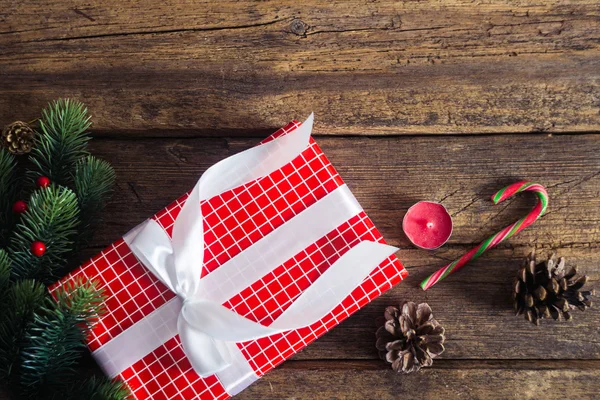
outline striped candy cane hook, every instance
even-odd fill
[[[492,201],[497,204],[512,196],[517,193],[525,191],[531,191],[536,193],[539,199],[538,203],[529,214],[510,225],[481,243],[458,259],[435,272],[423,281],[420,286],[425,291],[452,273],[457,271],[470,261],[476,259],[489,249],[493,248],[501,242],[511,237],[531,225],[540,217],[544,214],[548,206],[549,200],[548,194],[545,188],[539,184],[526,181],[521,181],[510,185],[500,190],[492,197]]]

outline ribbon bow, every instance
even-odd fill
[[[230,343],[247,341],[307,326],[318,321],[330,312],[364,280],[375,267],[395,252],[396,248],[379,243],[364,241],[350,249],[332,265],[281,314],[269,327],[250,320],[222,306],[224,302],[314,242],[314,236],[321,237],[362,210],[345,185],[332,192],[206,276],[201,278],[204,250],[203,227],[200,202],[267,175],[290,162],[305,150],[309,142],[313,119],[312,114],[301,126],[288,134],[225,159],[208,169],[201,177],[183,206],[174,224],[171,239],[156,221],[148,220],[125,237],[126,242],[142,264],[181,299],[182,305],[177,321],[177,330],[185,353],[195,371],[202,377],[207,377],[225,369],[233,363]]]

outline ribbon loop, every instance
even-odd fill
[[[126,240],[131,250],[142,264],[148,269],[163,283],[172,291],[183,296],[185,293],[178,293],[177,286],[178,282],[173,261],[173,250],[170,238],[161,226],[152,220],[147,220],[126,235]]]

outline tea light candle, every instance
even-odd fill
[[[403,228],[404,232],[409,239],[415,246],[426,249],[435,249],[447,242],[452,232],[452,219],[444,206],[438,203],[425,201],[421,201],[409,208],[403,220]]]

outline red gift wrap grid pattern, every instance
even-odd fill
[[[311,139],[308,148],[289,164],[269,175],[224,193],[201,203],[204,227],[205,251],[202,276],[206,275],[263,237],[344,183],[316,143]],[[250,319],[268,326],[332,264],[347,251],[361,241],[368,240],[386,243],[365,212],[361,212],[332,231],[227,301],[223,305]],[[173,298],[174,294],[140,263],[124,241],[120,239],[55,285],[53,289],[77,279],[94,279],[104,291],[106,314],[102,316],[88,337],[88,347],[94,351]],[[240,349],[257,375],[261,376],[303,348],[385,291],[406,277],[407,273],[396,256],[391,256],[372,271],[368,278],[330,313],[318,322],[308,327],[238,344]],[[120,376],[130,387],[136,399],[225,399],[229,397],[216,377],[202,378],[195,373],[183,352],[179,337],[175,336],[122,372]],[[184,195],[153,217],[170,236],[175,219],[188,195]],[[285,134],[299,126],[296,121],[268,137],[263,143]]]

